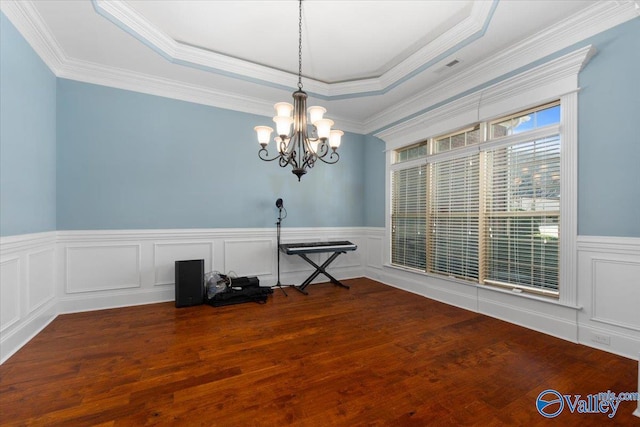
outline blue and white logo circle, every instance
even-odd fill
[[[539,413],[543,416],[549,418],[553,418],[557,416],[562,412],[564,407],[564,402],[563,397],[557,390],[549,389],[544,391],[539,394],[536,400],[536,407]]]

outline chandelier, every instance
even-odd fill
[[[270,159],[267,148],[273,129],[267,126],[257,126],[253,129],[257,132],[258,141],[261,147],[258,153],[259,158],[265,161],[271,161],[278,160],[280,167],[292,166],[292,172],[297,176],[299,181],[308,169],[312,168],[317,160],[330,164],[336,163],[339,159],[338,149],[344,132],[330,129],[334,123],[331,119],[322,118],[327,109],[319,106],[306,107],[307,95],[302,89],[302,0],[299,0],[299,6],[298,85],[298,90],[293,93],[293,104],[282,102],[275,104],[276,115],[273,119],[276,125],[276,136],[274,140],[278,154]]]

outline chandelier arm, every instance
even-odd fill
[[[334,164],[338,162],[340,157],[338,153],[335,151],[333,151],[329,157],[329,160],[325,160],[324,156],[322,157],[318,157],[318,159],[327,164]],[[334,159],[333,158],[335,157],[334,161],[330,159]]]
[[[258,153],[259,158],[264,161],[272,161],[280,159],[282,159],[282,156],[280,155],[270,158],[268,156],[268,150],[265,148],[261,148]]]
[[[317,158],[317,156],[313,155],[307,155],[309,156],[305,156],[305,159],[303,164],[305,168],[307,168],[312,169],[315,164],[315,162]]]
[[[329,153],[329,149],[328,145],[326,141],[322,141],[318,143],[318,148],[316,152],[316,156],[319,158],[323,158],[325,156]]]
[[[280,156],[279,157],[279,166],[283,168],[288,166],[291,162],[291,158],[287,158],[287,156],[282,155]]]
[[[298,157],[298,152],[294,147],[291,152],[288,156],[287,163],[288,164],[292,165],[293,168],[296,169],[298,168],[299,164],[297,157]]]

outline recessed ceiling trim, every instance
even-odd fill
[[[140,14],[121,0],[91,0],[96,12],[157,53],[170,62],[212,72],[229,77],[236,78],[285,90],[289,90],[298,77],[295,75],[214,52],[184,44],[176,41],[156,27]]]
[[[91,0],[96,12],[159,54],[170,62],[203,70],[238,79],[279,89],[289,90],[298,78],[295,74],[254,63],[179,42],[170,37],[122,0]],[[346,82],[328,83],[305,77],[305,91],[320,99],[332,100],[381,95],[423,72],[441,60],[444,55],[449,55],[483,36],[499,1],[494,0],[475,2],[468,17],[422,48],[380,76]]]
[[[389,128],[379,131],[373,134],[387,142],[386,150],[395,149],[422,139],[433,134],[448,132],[454,127],[459,125],[461,118],[469,122],[486,120],[503,111],[506,103],[511,105],[506,109],[524,107],[526,103],[538,103],[561,95],[579,90],[578,81],[578,73],[595,53],[595,47],[588,45],[565,55],[496,83],[475,91],[446,104],[432,108]],[[529,93],[525,97],[522,93]]]
[[[450,100],[454,96],[476,90],[482,85],[507,77],[514,73],[536,65],[541,61],[585,39],[636,17],[631,2],[613,5],[608,2],[595,2],[592,6],[560,22],[554,26],[537,33],[517,44],[477,64],[473,68],[464,70],[439,85],[420,92],[402,102],[385,109],[372,116],[363,124],[367,133],[379,132],[402,122]],[[444,62],[437,67],[444,66]]]
[[[632,1],[620,2],[596,2],[582,11],[522,41],[474,66],[472,70],[462,70],[435,87],[426,88],[417,92],[413,97],[373,114],[363,121],[341,117],[330,117],[339,121],[342,129],[362,134],[377,133],[424,113],[444,103],[452,101],[457,94],[471,93],[481,87],[486,87],[487,83],[533,66],[536,61],[547,60],[555,54],[587,38],[639,16]],[[31,0],[0,0],[0,8],[53,73],[58,77],[145,93],[265,116],[272,116],[272,100],[248,98],[209,88],[201,84],[192,84],[176,79],[161,78],[125,69],[117,69],[104,64],[92,64],[69,57],[63,50]],[[444,66],[447,61],[442,60],[435,67]]]

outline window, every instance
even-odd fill
[[[394,171],[392,175],[392,191],[393,197],[391,219],[391,242],[392,249],[391,256],[393,264],[424,270],[425,264],[426,243],[425,238],[426,214],[426,166],[425,164]]]
[[[557,296],[559,287],[560,159],[560,105],[558,101],[487,122],[474,125],[449,134],[432,138],[420,144],[396,151],[396,163],[392,166],[391,187],[391,264],[483,284],[520,289],[524,291]]]
[[[463,279],[478,280],[478,271],[479,181],[479,157],[477,153],[472,155],[434,162],[429,164],[430,171],[428,209],[428,235],[427,271]]]
[[[532,291],[555,292],[558,288],[560,204],[560,139],[557,134],[549,137],[525,142],[487,151],[486,171],[484,180],[486,199],[484,240],[486,249],[485,262],[486,269],[484,283],[502,286],[514,286]]]
[[[405,148],[396,151],[396,162],[404,162],[412,160],[423,157],[427,155],[428,141],[425,141],[418,144]]]
[[[431,153],[435,154],[471,145],[478,144],[481,140],[480,124],[471,128],[459,131],[452,134],[439,137],[433,140]]]

